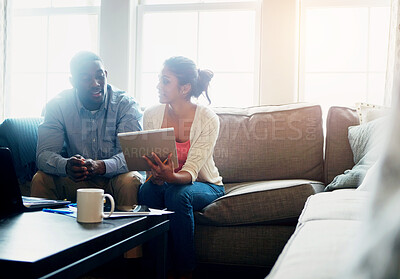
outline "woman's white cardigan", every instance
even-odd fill
[[[218,185],[222,185],[222,179],[214,162],[213,157],[214,147],[219,134],[219,118],[212,110],[204,106],[198,105],[196,110],[194,119],[190,131],[190,147],[187,159],[181,170],[182,171],[187,171],[192,177],[192,183],[195,181],[207,182]],[[162,104],[148,108],[144,113],[143,122],[144,126],[144,130],[160,129],[163,121],[166,105]]]

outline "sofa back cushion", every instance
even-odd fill
[[[348,138],[348,127],[350,126],[359,125],[359,119],[355,109],[344,107],[333,106],[329,109],[326,122],[326,136],[325,159],[325,165],[324,169],[325,179],[325,183],[329,184],[337,175],[342,174],[345,170],[350,169],[354,166],[353,155]]]
[[[0,146],[7,147],[11,150],[15,169],[20,183],[24,183],[31,180],[37,169],[36,166],[36,153],[38,126],[44,119],[40,117],[32,117],[30,118],[8,118],[3,121],[0,126]]]
[[[302,103],[273,106],[262,106],[246,108],[214,108],[220,119],[220,132],[214,152],[214,159],[222,177],[224,183],[280,179],[306,179],[322,181],[323,177],[323,140],[322,115],[320,106]]]

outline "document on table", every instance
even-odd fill
[[[134,217],[137,216],[144,216],[161,215],[175,213],[172,211],[168,211],[165,209],[162,210],[160,209],[147,208],[147,206],[137,206],[130,211],[114,211],[110,217],[107,218],[111,218]],[[72,204],[67,207],[69,208],[51,209],[47,208],[43,209],[43,212],[54,213],[60,214],[75,218],[77,217],[77,209],[76,204]],[[104,212],[105,216],[109,214],[109,212]]]
[[[114,211],[110,217],[107,218],[111,218],[128,217],[138,216],[142,216],[161,215],[175,213],[172,211],[163,210],[157,209],[149,208],[149,211],[144,212],[138,211]],[[110,213],[108,212],[103,212],[107,215]]]

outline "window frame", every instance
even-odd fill
[[[298,96],[297,101],[305,101],[305,79],[306,75],[305,64],[306,66],[305,57],[305,39],[304,39],[307,35],[305,30],[306,28],[306,16],[305,18],[306,9],[311,8],[321,8],[326,7],[337,8],[342,7],[355,8],[366,7],[364,8],[377,7],[391,7],[391,0],[301,0],[300,3],[299,37],[298,36],[299,47],[298,75]],[[362,73],[367,73],[367,78],[371,71],[367,71]],[[368,93],[368,77],[367,82],[366,89]],[[368,36],[370,35],[368,31]],[[367,63],[368,66],[368,60]]]
[[[11,88],[11,78],[12,72],[10,72],[12,60],[11,57],[11,50],[13,38],[12,30],[13,20],[14,17],[42,16],[47,16],[47,23],[49,22],[50,16],[55,16],[59,15],[63,16],[68,15],[97,15],[98,27],[98,37],[97,41],[98,49],[100,49],[100,41],[99,41],[101,33],[100,27],[101,19],[101,6],[90,6],[68,7],[58,7],[36,8],[24,8],[12,9],[12,5],[7,7],[7,12],[11,15],[7,17],[8,21],[7,26],[7,30],[6,61],[4,92],[3,95],[4,104],[10,103],[10,97],[12,93]],[[47,103],[48,101],[48,77],[49,73],[48,68],[48,55],[46,55],[45,70],[46,82],[45,84],[46,88],[45,97]],[[2,120],[12,116],[12,112],[8,106],[5,104],[3,113],[1,116]],[[47,31],[46,30],[48,36],[48,29]]]
[[[254,75],[254,88],[253,97],[255,101],[254,105],[260,105],[261,98],[260,94],[261,56],[261,41],[262,7],[262,0],[253,0],[255,1],[237,2],[199,3],[171,4],[145,4],[138,3],[136,6],[136,27],[130,36],[135,38],[135,43],[133,53],[131,56],[131,67],[133,74],[133,78],[130,83],[130,91],[134,93],[135,98],[141,103],[142,100],[140,95],[141,89],[141,84],[140,80],[142,66],[139,58],[142,48],[141,40],[143,37],[142,33],[143,29],[143,18],[146,13],[180,12],[187,11],[193,12],[212,11],[255,11],[255,48],[254,67],[253,71]]]

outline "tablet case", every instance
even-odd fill
[[[155,163],[155,162],[151,155],[152,152],[156,153],[163,163],[170,153],[173,153],[171,158],[175,168],[178,168],[178,163],[175,139],[174,128],[163,128],[161,129],[149,130],[123,133],[119,133],[118,136],[123,153],[129,170],[132,171],[147,171],[151,170],[148,164],[141,156],[146,156]]]

